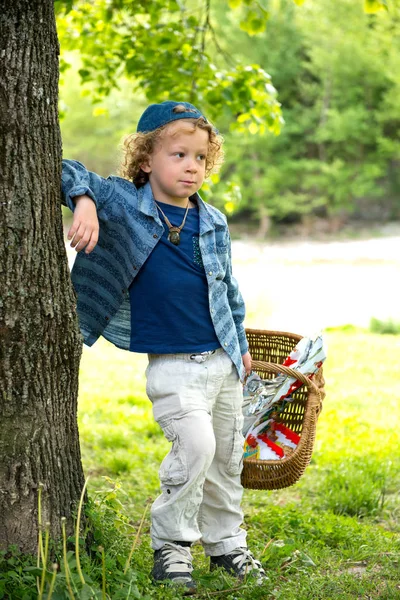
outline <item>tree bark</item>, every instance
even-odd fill
[[[66,516],[71,529],[71,515],[83,487],[77,420],[78,371],[81,352],[81,342],[63,237],[60,205],[61,139],[58,121],[58,44],[52,0],[3,0],[0,17],[0,184],[0,548],[15,544],[24,552],[35,552],[37,547],[38,521],[38,485],[43,482],[42,521],[51,523],[51,535],[57,538],[60,532],[60,517]]]

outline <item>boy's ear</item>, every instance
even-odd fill
[[[145,172],[146,173],[150,173],[151,171],[151,167],[149,161],[140,165],[141,170]]]

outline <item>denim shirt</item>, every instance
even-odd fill
[[[64,160],[62,175],[62,201],[73,211],[75,207],[72,198],[85,194],[92,198],[96,206],[100,227],[98,244],[90,254],[78,253],[72,270],[71,277],[77,296],[77,308],[81,330],[85,343],[91,346],[101,335],[121,349],[130,350],[131,329],[129,287],[162,235],[163,228],[149,183],[138,189],[130,180],[112,176],[105,179],[87,169],[78,161]],[[208,284],[210,313],[218,340],[233,362],[242,381],[245,374],[241,356],[249,350],[244,328],[245,306],[236,281],[232,275],[231,254],[231,242],[226,218],[220,211],[203,201],[196,193],[191,199],[198,204],[200,228],[199,244]],[[195,299],[187,298],[195,311]]]

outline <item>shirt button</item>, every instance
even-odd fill
[[[211,314],[214,314],[214,309],[211,309],[210,313],[211,311]]]
[[[137,266],[133,266],[133,270],[137,271],[135,270],[137,270]]]
[[[214,275],[213,274],[212,270],[211,272],[210,270],[208,274],[210,275],[208,276],[210,276]]]
[[[153,234],[153,238],[156,239],[158,239],[158,235],[157,234]]]
[[[225,347],[229,345],[228,344],[226,341],[224,344]]]
[[[109,321],[109,317],[107,315],[105,318],[106,321]]]

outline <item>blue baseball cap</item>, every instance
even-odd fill
[[[193,105],[187,102],[164,101],[163,103],[149,105],[143,113],[139,120],[137,127],[137,132],[149,132],[154,131],[170,122],[181,119],[185,119],[192,118],[196,119],[201,117],[208,122],[205,116]],[[174,112],[175,106],[184,106],[187,111],[181,112]]]

